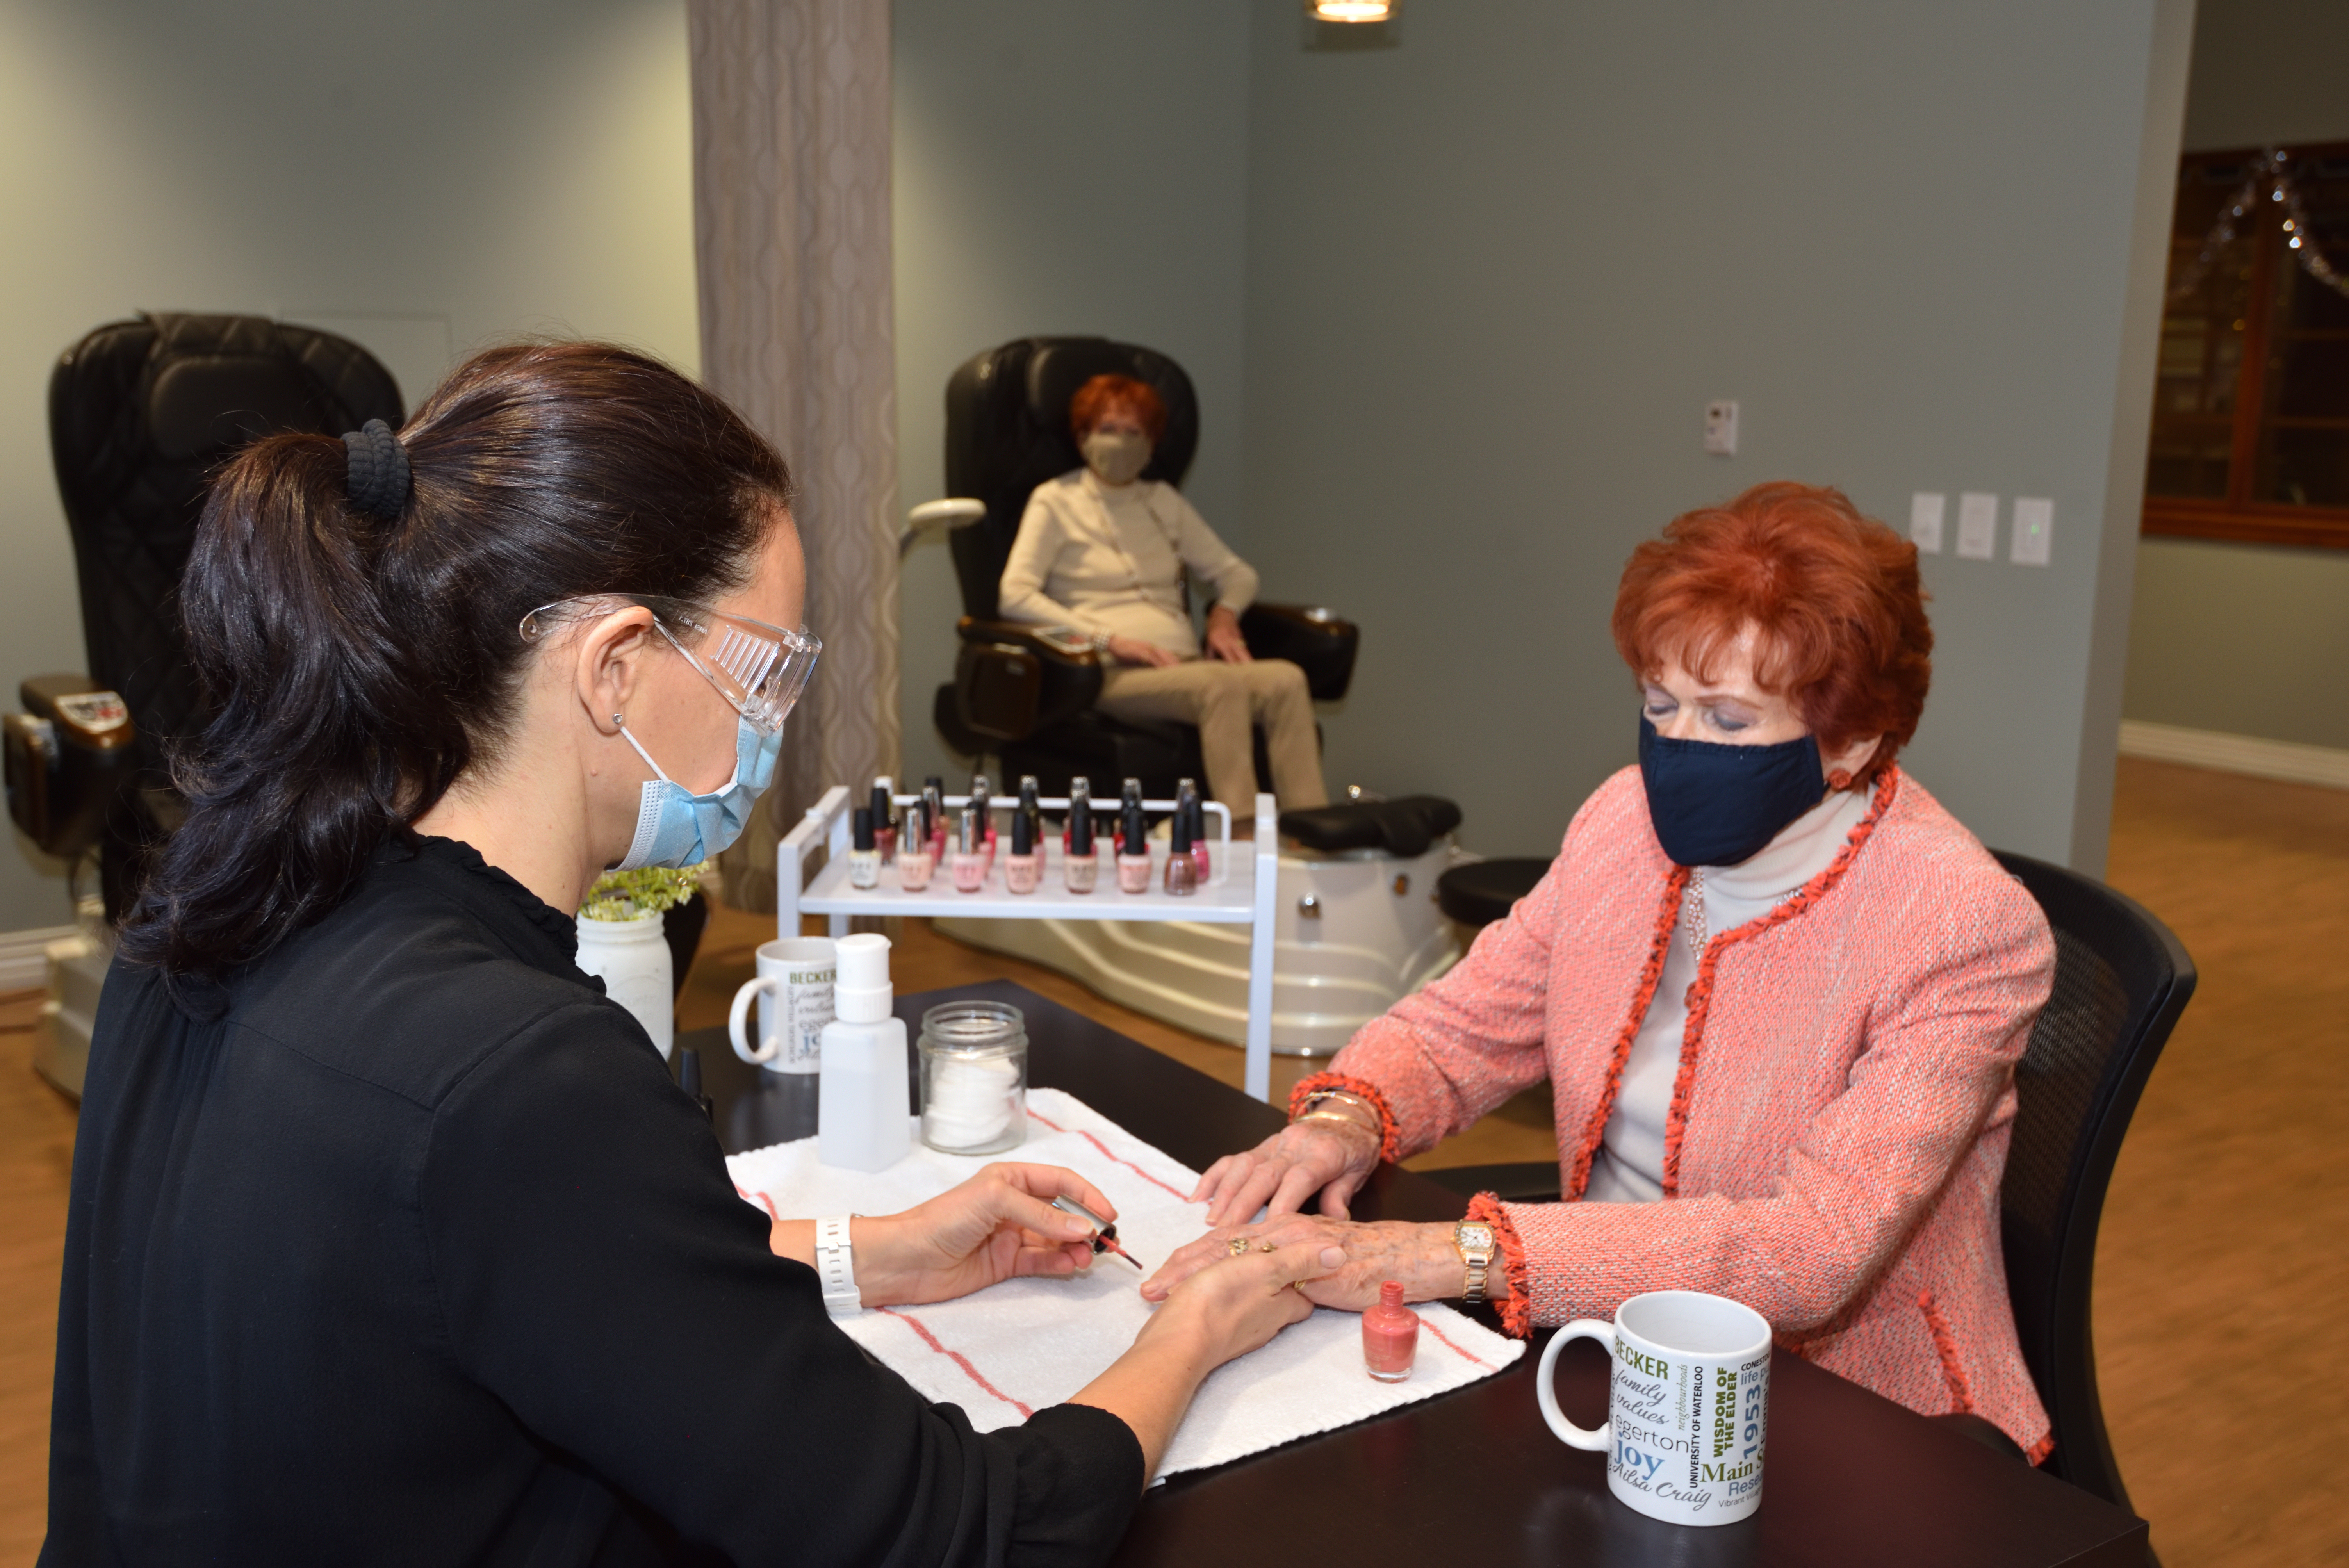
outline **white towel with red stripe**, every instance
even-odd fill
[[[1101,1255],[1085,1276],[1011,1281],[950,1303],[864,1312],[842,1327],[929,1399],[960,1405],[980,1431],[1017,1424],[1040,1408],[1066,1400],[1124,1353],[1152,1310],[1136,1290],[1143,1276],[1111,1253]],[[1423,1329],[1412,1377],[1399,1384],[1378,1383],[1363,1370],[1359,1315],[1323,1308],[1210,1377],[1197,1395],[1161,1467],[1160,1477],[1216,1465],[1316,1433],[1340,1428],[1471,1383],[1512,1364],[1526,1347],[1439,1304],[1418,1305]],[[1119,1242],[1149,1269],[1206,1231],[1206,1204],[1185,1202],[1198,1175],[1061,1090],[1030,1088],[1026,1143],[998,1159],[1061,1165],[1081,1172],[1117,1205]],[[916,1139],[914,1152],[887,1171],[868,1174],[820,1166],[813,1138],[731,1156],[728,1164],[746,1200],[783,1217],[895,1212],[956,1186],[989,1161],[936,1153]]]

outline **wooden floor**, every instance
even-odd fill
[[[2148,1089],[2116,1171],[2099,1252],[2095,1327],[2107,1417],[2123,1470],[2169,1568],[2334,1563],[2349,1561],[2349,1523],[2327,1467],[2349,1431],[2349,1142],[2338,1130],[2349,1075],[2349,795],[2147,763],[2122,762],[2109,878],[2170,922],[2201,965],[2201,986]],[[29,1071],[33,995],[0,996],[0,1564],[33,1560],[45,1515],[46,1424],[73,1109]],[[898,934],[897,985],[908,991],[1006,975],[1227,1082],[1239,1083],[1241,1054],[1106,1002],[1052,973],[959,946],[910,920]],[[719,1024],[771,920],[719,911],[679,1005],[684,1027]],[[1426,1166],[1549,1157],[1553,1150],[1546,1100],[1528,1094],[1412,1164]],[[1316,1063],[1275,1058],[1275,1099]]]

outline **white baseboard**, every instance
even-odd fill
[[[2124,719],[2120,724],[2118,749],[2121,755],[2186,765],[2278,780],[2349,789],[2349,750],[2277,741],[2193,728]]]
[[[0,933],[0,993],[44,987],[49,983],[45,949],[49,943],[78,934],[78,927],[67,925]]]

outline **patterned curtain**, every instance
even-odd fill
[[[809,566],[806,625],[824,641],[822,663],[788,726],[778,782],[745,839],[720,859],[725,900],[738,908],[772,910],[776,841],[832,783],[860,785],[896,769],[899,748],[891,196],[889,0],[688,0],[697,249],[703,378],[783,451],[800,485],[795,512]]]

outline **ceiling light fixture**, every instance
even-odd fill
[[[1305,0],[1306,12],[1315,20],[1330,23],[1350,24],[1383,23],[1392,16],[1395,8],[1394,0]]]

